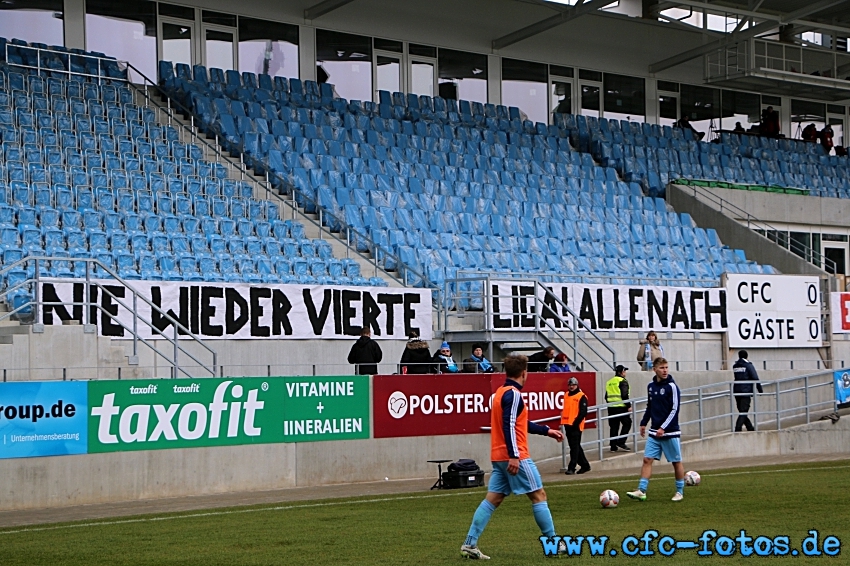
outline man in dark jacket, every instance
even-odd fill
[[[428,343],[424,341],[420,338],[418,333],[411,333],[400,361],[401,371],[402,374],[428,374],[433,373],[432,360]]]
[[[359,339],[352,347],[348,356],[348,362],[355,365],[355,374],[360,375],[371,375],[379,373],[377,364],[381,362],[382,358],[382,351],[378,343],[372,340],[370,328],[367,326],[362,328]]]
[[[547,348],[528,357],[528,369],[529,373],[534,372],[548,372],[550,363],[555,356],[555,350],[552,346]]]
[[[752,363],[748,361],[748,353],[745,349],[738,352],[739,358],[733,366],[733,371],[735,383],[733,387],[737,408],[740,413],[735,426],[735,431],[740,433],[744,427],[749,431],[753,431],[754,427],[747,414],[749,412],[753,390],[752,381],[756,382],[760,381],[756,370]],[[759,393],[763,393],[763,389],[760,383],[755,383]]]

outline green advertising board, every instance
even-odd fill
[[[91,381],[88,385],[89,415],[89,453],[270,443],[319,441],[369,438],[369,383],[367,375],[341,377],[295,377],[107,381]]]

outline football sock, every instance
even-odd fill
[[[478,539],[488,523],[492,515],[496,508],[490,502],[485,499],[481,503],[474,514],[472,523],[464,544],[468,546],[476,546]]]
[[[646,493],[648,487],[649,481],[649,480],[650,479],[641,477],[639,481],[638,489],[643,492]]]
[[[677,479],[676,481],[675,479],[676,491],[683,494],[684,487],[685,485],[685,481],[686,480],[682,479],[681,480]]]
[[[552,517],[548,505],[547,501],[532,504],[532,508],[535,520],[541,530],[542,534],[548,537],[552,537],[555,536],[555,530]]]

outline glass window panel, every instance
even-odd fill
[[[244,17],[240,16],[238,21],[239,41],[239,72],[248,72],[293,78],[299,78],[299,26],[277,22]]]
[[[845,107],[840,105],[827,104],[827,111],[830,113],[839,114],[843,115],[845,112]]]
[[[585,116],[599,117],[601,108],[600,99],[601,90],[599,86],[583,84],[581,87],[581,114]]]
[[[622,119],[643,122],[646,114],[645,108],[646,104],[645,83],[644,79],[605,73],[604,78],[604,110],[606,118],[613,119]]]
[[[162,52],[163,60],[170,61],[175,64],[180,63],[184,63],[192,65],[192,27],[188,25],[175,24],[164,22],[162,24],[163,35],[162,44]]]
[[[155,80],[157,72],[156,17],[156,3],[144,0],[124,0],[118,3],[111,0],[86,0],[86,45],[89,50],[102,52],[128,62],[149,78]]]
[[[762,95],[761,97],[763,106],[769,105],[775,108],[781,107],[781,97],[776,96]]]
[[[206,66],[209,68],[219,68],[225,70],[234,70],[233,49],[234,38],[232,33],[222,31],[207,29],[205,46],[206,50]]]
[[[570,67],[566,67],[554,65],[550,65],[550,75],[560,76],[561,77],[570,78],[574,77],[574,69]]]
[[[602,82],[602,72],[580,69],[579,72],[579,78],[582,80],[587,80],[597,82]]]
[[[572,113],[572,100],[571,98],[572,84],[567,82],[553,81],[551,89],[552,99],[551,97],[553,113],[559,113],[568,114]]]
[[[236,27],[237,23],[237,16],[235,15],[203,10],[202,13],[202,22],[207,23],[229,27]]]
[[[381,39],[382,38],[374,38],[374,48],[377,50],[389,51],[393,52],[402,53],[403,51],[403,44],[401,41]]]
[[[502,58],[502,103],[507,106],[515,106],[525,113],[530,121],[547,123],[547,89],[547,68],[545,64]]]
[[[439,79],[439,94],[445,98],[453,98],[475,102],[487,103],[487,56],[482,54],[470,53],[440,48],[438,61]]]
[[[0,2],[0,36],[10,39],[20,39],[24,41],[43,43],[49,45],[64,46],[63,5],[63,0],[47,0],[38,2]]]
[[[411,93],[418,95],[434,96],[434,63],[423,61],[411,60]]]
[[[415,44],[408,44],[408,52],[410,55],[414,55],[431,58],[437,58],[437,48],[435,47]]]
[[[659,124],[662,126],[673,126],[678,120],[678,96],[661,95],[659,98]]]
[[[158,6],[158,11],[160,15],[165,16],[179,18],[194,21],[195,16],[195,12],[194,8],[163,3],[159,1]]]
[[[377,86],[378,91],[382,90],[392,92],[400,91],[400,72],[401,64],[399,59],[385,56],[377,56],[377,66],[376,70]]]
[[[754,125],[760,123],[761,117],[761,109],[760,96],[757,94],[725,90],[722,90],[722,106],[721,129],[728,130],[734,130],[739,122],[744,129],[748,129]]]
[[[657,90],[662,91],[675,92],[679,92],[679,83],[672,82],[666,81],[660,81],[660,79],[657,83]]]
[[[680,88],[680,116],[688,116],[691,124],[697,131],[707,134],[712,125],[716,126],[720,116],[720,90],[711,88],[682,84]]]
[[[316,30],[317,63],[328,76],[327,82],[334,85],[339,96],[351,100],[372,100],[373,96],[372,85],[372,41],[370,37],[323,30]]]
[[[823,103],[791,99],[791,114],[792,130],[795,138],[801,138],[803,129],[810,124],[814,124],[819,132],[824,126],[826,122],[826,105]]]
[[[828,119],[828,122],[832,129],[834,134],[833,139],[834,146],[839,146],[846,147],[844,136],[844,122],[843,118],[830,116]]]

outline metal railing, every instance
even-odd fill
[[[770,238],[769,233],[777,234],[787,232],[774,227],[768,223],[757,218],[741,208],[704,188],[694,185],[683,186],[679,185],[682,189],[692,190],[694,198],[715,208],[722,213],[745,224],[747,228],[803,259],[809,263],[832,273],[836,273],[836,263],[809,246],[788,238]]]
[[[5,61],[8,66],[36,71],[40,75],[42,71],[64,75],[84,77],[88,79],[95,79],[99,82],[108,81],[128,82],[127,77],[111,77],[102,75],[106,62],[115,64],[119,70],[123,72],[129,64],[110,57],[102,57],[91,54],[82,54],[28,46],[15,44],[7,42],[5,46]],[[36,66],[23,63],[15,63],[10,60],[10,54],[12,50],[23,51],[36,51]],[[73,58],[84,60],[93,60],[97,62],[97,74],[75,71],[71,70],[71,62]],[[46,66],[47,62],[42,60],[48,56],[57,57],[64,61],[65,69],[58,69]]]
[[[131,84],[147,103],[165,114],[170,125],[176,124],[190,135],[193,142],[211,150],[218,163],[224,161],[230,169],[237,171],[242,179],[247,178],[264,191],[268,201],[274,199],[291,210],[293,219],[300,213],[298,199],[302,200],[305,209],[302,218],[314,225],[321,238],[324,230],[331,231],[325,224],[326,219],[333,219],[345,234],[345,240],[340,236],[337,240],[345,245],[347,257],[352,252],[373,265],[376,277],[380,269],[387,276],[406,286],[419,285],[439,291],[439,287],[430,281],[426,274],[406,264],[389,249],[379,245],[367,234],[359,231],[348,224],[343,216],[327,209],[318,202],[318,198],[297,188],[282,175],[277,173],[270,175],[271,168],[267,160],[257,160],[266,172],[264,179],[257,176],[245,161],[244,152],[240,151],[239,160],[225,154],[218,140],[226,140],[226,135],[215,122],[203,124],[209,131],[206,135],[214,137],[214,144],[196,132],[195,113],[132,65],[127,62],[129,78],[135,73],[141,81],[141,87],[130,80]],[[287,200],[273,188],[274,179],[293,197]],[[165,109],[148,94],[149,89],[158,93],[166,102]],[[317,210],[317,218],[311,218],[306,211],[308,203]],[[175,109],[190,121],[187,127],[182,118],[175,115]],[[435,306],[439,307],[439,299],[435,296]],[[361,247],[367,247],[366,252],[360,251]]]
[[[471,270],[459,269],[457,278],[473,277],[485,275],[492,279],[507,280],[519,280],[532,278],[545,283],[571,283],[594,284],[621,285],[666,286],[694,287],[717,287],[721,286],[720,278],[656,277],[635,276],[630,274],[621,276],[605,276],[546,271],[508,272],[501,272],[493,270]]]
[[[543,336],[548,344],[555,338],[571,349],[572,353],[571,359],[585,363],[598,372],[597,363],[601,362],[612,371],[617,363],[615,350],[543,283],[537,280],[511,280],[512,283],[533,288],[533,294],[513,294],[509,291],[494,296],[491,276],[471,275],[466,278],[446,279],[444,294],[455,307],[454,311],[448,307],[443,310],[442,327],[447,331],[451,330],[450,320],[465,316],[464,302],[481,301],[480,309],[484,316],[483,330],[489,334],[491,341],[499,339],[499,333],[528,331],[538,339]],[[493,299],[505,299],[511,303],[516,299],[525,303],[528,308],[522,312],[500,311],[498,316],[511,316],[532,317],[533,325],[507,329],[498,328],[494,323]],[[597,358],[591,360],[580,347],[579,343]],[[589,334],[595,342],[585,339],[585,333]]]
[[[213,376],[217,375],[217,353],[174,317],[134,289],[132,283],[119,277],[115,270],[96,259],[43,256],[27,256],[0,269],[0,279],[7,280],[12,272],[25,272],[20,280],[0,292],[0,301],[5,302],[11,307],[8,313],[0,313],[0,321],[19,318],[32,312],[33,332],[43,331],[43,307],[82,307],[81,323],[86,326],[92,326],[92,310],[99,312],[132,336],[132,366],[138,363],[139,343],[143,344],[171,365],[171,377],[175,378],[181,375],[192,377],[187,368],[180,365],[180,356],[184,355],[194,363],[189,365]],[[42,283],[51,282],[75,282],[84,284],[83,301],[56,301],[46,302],[42,296]],[[47,262],[62,262],[68,264],[85,264],[85,279],[45,277],[41,274]],[[128,326],[98,301],[92,301],[92,287],[132,315],[132,324]],[[150,320],[140,315],[138,309],[140,300],[172,326],[173,336],[167,336]],[[171,352],[167,353],[139,334],[139,323],[149,328],[152,335],[171,344]],[[203,362],[181,344],[181,339],[195,343],[212,358],[211,364]],[[116,284],[122,285],[131,295],[128,301],[112,292],[108,287]],[[104,277],[112,277],[114,281],[99,280],[92,277],[94,269]],[[14,300],[20,296],[25,298],[21,301]]]
[[[752,396],[752,409],[750,413],[755,430],[780,430],[784,427],[811,423],[815,414],[837,411],[837,403],[834,393],[833,370],[770,381],[760,381],[764,393],[755,392],[755,382],[746,382],[754,387],[754,394],[739,394],[743,396]],[[679,424],[683,440],[696,439],[735,431],[738,416],[742,414],[737,411],[734,388],[736,381],[709,384],[680,390]],[[606,459],[606,449],[612,441],[627,443],[636,453],[645,441],[639,434],[640,422],[646,407],[647,397],[638,397],[627,400],[631,405],[628,414],[633,424],[627,434],[613,437],[607,435],[611,419],[621,418],[623,414],[610,415],[608,411],[612,404],[602,403],[589,407],[586,425],[595,425],[595,429],[585,428],[585,435],[595,434],[596,438],[582,442],[582,447],[597,455],[599,461]],[[569,447],[562,446],[562,471],[566,470],[569,459]],[[560,421],[560,416],[536,421],[542,423]]]

